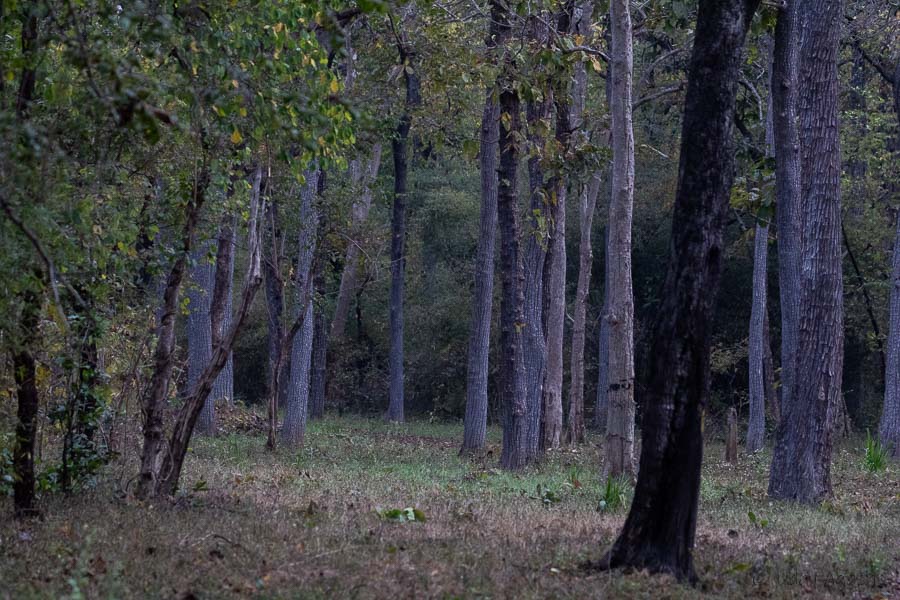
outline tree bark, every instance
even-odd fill
[[[193,394],[198,381],[209,364],[212,352],[212,325],[210,313],[210,306],[213,284],[214,266],[209,263],[208,256],[212,246],[210,241],[205,241],[197,246],[191,255],[192,269],[191,277],[192,285],[188,288],[189,308],[186,327],[188,360],[187,365],[187,384],[185,390],[186,396]],[[215,400],[211,395],[206,397],[197,424],[197,432],[202,435],[215,435]]]
[[[841,167],[838,122],[838,83],[837,64],[840,36],[841,2],[837,0],[810,0],[804,6],[803,40],[800,49],[800,70],[798,106],[798,127],[801,151],[800,261],[801,265],[796,382],[800,382],[789,404],[785,404],[771,469],[769,493],[772,497],[816,504],[831,494],[830,467],[833,425],[841,394],[843,359],[843,309],[840,186]]]
[[[281,348],[284,335],[284,283],[281,271],[281,262],[283,254],[283,243],[279,225],[277,203],[273,202],[268,205],[266,217],[266,230],[268,234],[264,247],[265,257],[263,261],[264,280],[267,312],[268,350],[269,361],[268,378],[268,398],[278,390],[277,406],[283,407],[286,403],[287,386],[277,384],[286,381],[289,375],[290,361],[281,357]],[[274,376],[277,369],[278,377]]]
[[[749,419],[746,442],[746,449],[749,455],[763,449],[765,437],[765,399],[766,395],[764,371],[765,344],[769,343],[765,335],[765,317],[767,309],[767,273],[768,225],[757,224],[755,230],[751,313],[749,339]]]
[[[314,305],[314,322],[309,410],[309,419],[314,420],[323,418],[325,411],[328,333],[327,317],[320,306]],[[323,277],[321,263],[316,266],[316,284],[317,294],[322,294],[324,281],[320,285],[317,281]]]
[[[609,351],[610,335],[608,321],[605,316],[609,310],[609,254],[606,250],[605,255],[603,280],[603,299],[599,321],[598,342],[598,374],[597,397],[595,405],[594,420],[595,428],[605,435],[607,427],[608,417],[609,360]],[[609,247],[609,227],[607,223],[604,233],[605,247]]]
[[[331,325],[331,339],[341,339],[344,335],[350,307],[351,301],[358,285],[358,277],[360,249],[356,240],[351,240],[347,247],[335,311]],[[352,208],[351,223],[352,232],[356,234],[368,216],[371,207],[373,194],[372,189],[378,173],[380,165],[382,147],[380,143],[375,143],[364,174],[354,177],[353,173],[354,169],[351,165],[351,180],[356,179],[362,186],[362,194],[360,200],[354,203]],[[359,160],[357,158],[355,170],[359,173]]]
[[[481,125],[480,142],[481,200],[479,236],[476,256],[474,292],[467,367],[466,408],[464,418],[464,438],[461,451],[465,452],[483,449],[485,445],[488,405],[488,370],[494,275],[494,261],[497,220],[497,205],[498,183],[497,170],[499,127],[499,107],[493,88],[488,88],[486,95]],[[492,24],[487,42],[489,48],[495,47],[496,27]]]
[[[652,338],[650,378],[644,408],[640,469],[634,498],[622,532],[599,566],[604,568],[625,567],[668,573],[681,580],[696,580],[692,557],[695,536],[703,444],[700,420],[709,394],[709,352],[713,305],[720,279],[725,220],[733,177],[733,120],[737,82],[745,36],[758,1],[701,0],[689,73],[682,129],[678,188],[675,201],[668,267]]]
[[[295,285],[296,304],[298,315],[303,314],[299,335],[295,335],[292,341],[290,375],[284,421],[281,433],[281,439],[287,446],[295,448],[302,446],[304,440],[307,420],[310,386],[311,364],[314,324],[312,299],[309,291],[312,287],[313,267],[316,250],[318,220],[315,204],[315,199],[318,182],[318,169],[310,169],[306,174],[306,180],[301,195],[300,220],[301,226],[298,244],[298,256]]]
[[[213,295],[210,306],[210,316],[212,331],[212,345],[219,343],[230,325],[233,306],[233,287],[235,238],[234,234],[235,220],[235,215],[226,215],[220,227],[217,243],[217,252],[215,266],[215,289],[221,289],[223,293]],[[233,354],[230,353],[225,366],[215,382],[211,396],[213,401],[223,401],[230,406],[234,404],[233,381]]]
[[[606,454],[605,473],[608,478],[634,474],[634,351],[633,330],[634,310],[631,267],[631,239],[634,181],[634,143],[632,119],[632,81],[633,57],[631,17],[627,0],[611,0],[610,15],[612,46],[610,65],[613,163],[612,168],[612,192],[609,215],[608,262],[608,310],[604,316],[609,326],[609,355],[608,412],[605,450]]]
[[[16,386],[17,416],[13,454],[13,471],[16,477],[13,486],[14,512],[17,517],[26,517],[36,514],[35,499],[35,482],[34,455],[36,438],[39,397],[36,382],[36,362],[31,348],[36,340],[39,305],[35,293],[25,293],[23,297],[23,313],[20,320],[22,339],[18,350],[13,353],[13,373]]]
[[[421,103],[419,90],[420,82],[417,67],[413,65],[413,54],[406,41],[401,39],[398,43],[400,64],[404,66],[404,77],[406,92],[405,105],[392,142],[394,166],[394,195],[392,223],[390,312],[389,316],[390,342],[389,368],[390,376],[389,405],[387,415],[389,422],[404,422],[404,334],[403,309],[406,259],[405,250],[407,195],[408,179],[408,140],[412,118],[411,109]]]

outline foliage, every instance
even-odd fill
[[[601,512],[617,512],[626,507],[628,502],[627,498],[628,492],[631,486],[628,478],[623,475],[618,477],[607,477],[601,488],[601,492],[600,499],[597,506],[597,510]]]
[[[876,473],[886,470],[889,460],[889,451],[877,438],[873,438],[867,430],[865,445],[864,463],[866,470],[870,473]]]

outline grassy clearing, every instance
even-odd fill
[[[710,597],[900,597],[900,480],[896,463],[877,475],[865,471],[863,441],[857,440],[835,451],[835,500],[815,509],[771,503],[766,496],[767,454],[742,458],[737,467],[723,464],[721,444],[709,443],[703,477],[696,560],[702,583],[696,590],[641,573],[583,573],[578,564],[600,555],[621,525],[625,511],[597,511],[603,490],[598,479],[600,455],[596,437],[580,449],[555,452],[541,465],[516,476],[496,470],[500,432],[491,430],[489,456],[473,459],[456,456],[462,429],[456,425],[419,423],[397,426],[356,418],[330,418],[312,425],[304,451],[266,453],[261,435],[234,434],[196,441],[188,460],[183,496],[174,502],[144,506],[112,483],[131,467],[114,464],[101,486],[68,499],[48,499],[44,519],[22,526],[8,520],[0,525],[0,598],[221,598],[225,597],[292,598],[617,597],[692,598],[701,593]],[[400,522],[387,511],[411,507],[423,512],[426,522]]]

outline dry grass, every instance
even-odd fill
[[[622,523],[624,513],[599,513],[599,458],[595,439],[579,450],[555,452],[543,465],[517,476],[495,470],[499,433],[492,431],[493,456],[475,460],[456,457],[460,427],[422,423],[398,426],[355,418],[329,419],[312,425],[306,450],[266,453],[261,436],[236,433],[195,443],[184,478],[186,493],[176,501],[145,506],[118,490],[116,474],[129,471],[113,464],[100,486],[68,498],[45,498],[45,518],[22,526],[7,519],[0,527],[0,598],[211,598],[244,597],[274,598],[635,597],[659,598],[728,597],[900,597],[900,483],[896,464],[878,476],[864,473],[859,441],[835,452],[835,500],[816,510],[772,503],[765,495],[768,455],[744,457],[736,468],[722,463],[723,446],[710,442],[703,478],[696,562],[703,583],[695,589],[641,573],[584,573],[579,563],[599,556]],[[428,521],[400,523],[380,516],[385,509],[421,508]]]

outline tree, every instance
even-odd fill
[[[634,432],[634,349],[633,334],[634,311],[631,266],[631,235],[634,183],[634,142],[632,120],[632,80],[633,58],[631,17],[627,0],[613,0],[610,4],[610,18],[612,38],[611,62],[610,66],[613,162],[611,175],[612,185],[608,227],[607,265],[609,272],[607,279],[608,310],[603,315],[609,327],[609,364],[607,398],[608,407],[605,450],[606,454],[605,473],[608,477],[633,474]]]
[[[764,346],[769,343],[765,335],[765,322],[767,291],[767,275],[768,225],[757,223],[755,230],[753,261],[753,289],[749,341],[749,384],[750,396],[749,421],[746,442],[747,453],[755,453],[763,448],[765,435],[765,405],[766,393],[764,377]]]
[[[628,567],[672,574],[680,580],[695,580],[692,557],[695,534],[703,447],[701,419],[709,392],[710,323],[721,270],[724,225],[733,177],[732,136],[736,89],[746,32],[758,4],[756,0],[700,0],[684,108],[678,183],[675,201],[668,266],[652,338],[650,378],[644,405],[640,470],[631,509],[618,538],[598,566],[602,568]]]
[[[191,394],[203,372],[209,364],[212,352],[212,325],[210,309],[215,267],[208,261],[212,246],[211,241],[206,241],[196,246],[191,255],[192,270],[190,278],[192,285],[188,287],[189,310],[186,329],[187,333],[187,382],[186,393]],[[198,423],[198,433],[205,435],[214,435],[216,430],[214,398],[210,395],[205,401]]]
[[[391,338],[390,357],[390,382],[389,405],[387,415],[389,421],[404,422],[404,392],[403,311],[406,255],[405,251],[407,190],[408,184],[408,139],[412,121],[412,110],[421,103],[420,90],[420,79],[415,62],[415,54],[401,25],[401,30],[394,30],[399,58],[399,63],[402,67],[405,86],[405,97],[404,108],[396,129],[392,144],[394,167],[394,197],[392,223],[391,262],[390,333]],[[406,18],[414,17],[414,5],[409,5]]]
[[[233,307],[233,285],[235,241],[234,230],[236,218],[233,214],[226,214],[223,218],[218,234],[215,267],[216,286],[225,291],[222,297],[210,299],[210,318],[212,330],[211,342],[213,346],[219,342],[230,324]],[[233,381],[233,354],[229,354],[226,365],[216,381],[211,395],[212,401],[223,400],[229,405],[233,406],[234,402]]]
[[[837,63],[840,36],[841,0],[810,0],[803,13],[803,35],[799,50],[798,130],[800,142],[800,264],[805,267],[800,271],[798,339],[795,372],[797,385],[790,403],[785,403],[771,468],[769,494],[776,498],[816,503],[831,494],[830,467],[833,423],[841,396],[843,361],[843,300],[840,189],[841,168],[837,111],[838,86]]]

